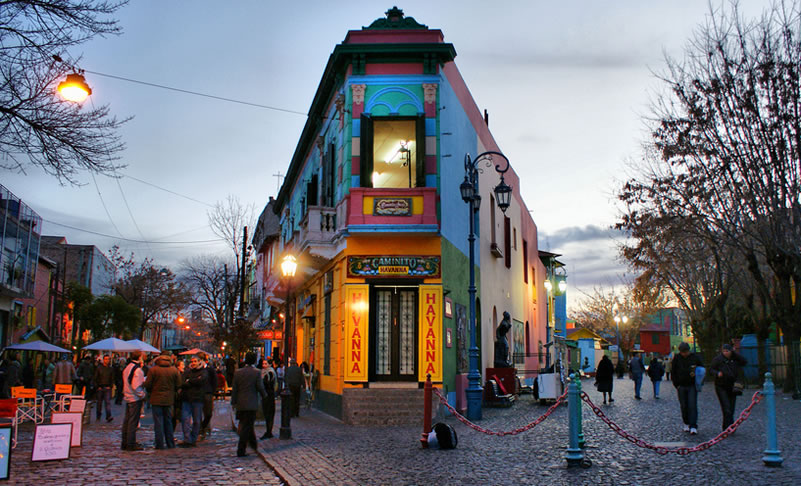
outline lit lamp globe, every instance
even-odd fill
[[[560,293],[564,293],[565,292],[567,288],[567,284],[566,283],[564,280],[560,280],[558,284],[558,288]]]
[[[286,255],[283,259],[281,265],[282,273],[284,277],[290,277],[290,278],[294,276],[297,268],[297,262],[296,258],[292,255]]]
[[[547,292],[551,292],[552,288],[552,284],[549,279],[544,281],[544,286]]]
[[[75,73],[67,75],[66,80],[60,83],[57,89],[60,94],[65,100],[80,103],[84,101],[88,96],[92,94],[92,91],[81,74]]]

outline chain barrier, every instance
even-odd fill
[[[602,410],[593,403],[586,392],[581,392],[581,398],[603,422],[619,435],[625,439],[639,447],[652,450],[663,455],[670,453],[675,453],[683,456],[693,452],[697,452],[705,450],[717,444],[734,433],[739,426],[750,416],[752,408],[762,400],[763,396],[760,391],[756,391],[749,406],[743,410],[737,420],[725,430],[709,441],[699,444],[693,447],[667,447],[654,445],[628,433],[606,416]]]
[[[546,419],[565,401],[567,394],[567,390],[559,397],[557,398],[555,403],[541,416],[532,422],[520,428],[510,431],[493,431],[482,427],[473,423],[463,416],[453,407],[448,403],[446,398],[441,395],[439,389],[433,388],[434,394],[438,397],[440,401],[458,420],[476,431],[489,435],[503,436],[512,435],[516,435],[529,430],[538,425]]]

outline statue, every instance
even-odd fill
[[[503,314],[503,319],[496,331],[495,351],[494,362],[494,367],[499,368],[505,368],[512,367],[512,365],[508,358],[509,358],[509,344],[506,336],[511,328],[510,315],[506,310]]]

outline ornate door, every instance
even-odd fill
[[[417,325],[418,293],[417,288],[388,286],[376,286],[373,293],[374,313],[372,321],[373,329],[370,334],[375,339],[370,349],[374,350],[372,364],[372,375],[376,381],[416,381],[417,351]]]

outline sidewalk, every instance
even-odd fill
[[[249,451],[249,457],[236,458],[237,435],[232,431],[228,403],[217,401],[215,405],[211,436],[194,448],[159,450],[154,449],[153,421],[149,410],[141,420],[141,427],[137,433],[137,441],[147,446],[144,451],[128,452],[120,450],[122,420],[125,406],[112,406],[114,421],[107,424],[104,414],[100,422],[95,422],[93,409],[91,425],[84,425],[82,447],[72,448],[70,460],[31,463],[33,427],[30,423],[21,425],[19,431],[19,443],[11,454],[11,476],[9,484],[30,485],[68,484],[73,485],[178,485],[183,484],[216,485],[248,484],[271,485],[282,484],[274,471],[267,467],[260,456]],[[176,435],[176,441],[181,441],[180,423]]]
[[[664,456],[638,447],[615,434],[585,406],[583,416],[584,432],[587,442],[586,457],[593,462],[590,469],[567,469],[564,457],[568,439],[566,407],[560,407],[544,422],[530,431],[518,435],[501,437],[485,435],[468,428],[451,417],[443,419],[457,430],[459,442],[455,451],[422,450],[419,441],[421,426],[349,427],[320,412],[301,410],[301,417],[292,420],[293,440],[273,439],[261,442],[266,460],[289,485],[436,484],[480,485],[531,484],[616,484],[801,484],[801,445],[796,432],[801,419],[801,404],[785,395],[777,394],[777,416],[780,448],[784,463],[782,468],[766,468],[761,460],[765,446],[765,401],[756,405],[751,416],[734,435],[708,450],[684,456],[673,454]],[[691,436],[683,432],[675,389],[668,383],[663,383],[660,401],[653,399],[650,383],[643,387],[643,401],[634,401],[632,380],[615,380],[615,404],[602,407],[607,415],[631,433],[651,442],[659,442],[669,446],[695,445],[713,438],[720,430],[720,409],[712,387],[707,386],[699,396],[699,436]],[[510,409],[484,409],[481,426],[494,430],[511,430],[526,425],[546,411],[547,407],[534,402],[530,395],[523,397]],[[602,402],[589,379],[582,384],[594,402]],[[737,401],[737,414],[750,403],[753,388]],[[280,424],[280,411],[276,416],[276,433]],[[263,433],[263,425],[257,423],[257,434]]]

